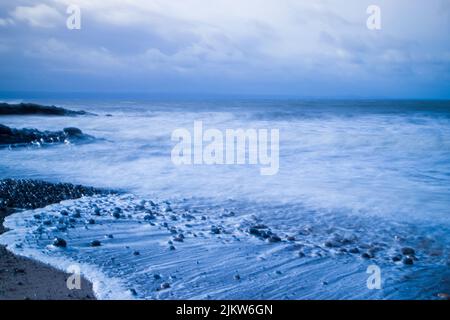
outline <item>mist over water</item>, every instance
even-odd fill
[[[70,210],[78,206],[87,218],[92,214],[88,207],[94,204],[107,211],[119,203],[126,211],[138,204],[140,199],[152,199],[164,206],[162,201],[169,200],[180,221],[184,211],[209,217],[207,221],[193,225],[192,233],[207,235],[186,244],[182,256],[186,264],[180,267],[167,252],[166,241],[171,235],[141,224],[140,210],[132,211],[133,219],[127,223],[105,220],[93,229],[76,228],[70,233],[74,251],[63,253],[74,260],[96,267],[107,276],[124,280],[126,289],[137,288],[139,298],[408,298],[426,298],[435,293],[435,285],[449,287],[449,281],[442,284],[438,278],[448,276],[448,235],[450,216],[450,102],[394,101],[330,101],[244,100],[164,101],[143,102],[47,101],[58,106],[95,112],[98,116],[68,117],[14,116],[2,117],[2,124],[17,128],[28,127],[44,130],[60,130],[65,127],[73,126],[98,139],[95,143],[8,150],[0,150],[0,177],[31,178],[68,182],[122,190],[134,195],[131,199],[81,200],[62,205]],[[280,167],[277,176],[261,176],[259,165],[209,165],[175,166],[170,158],[175,142],[171,141],[172,131],[178,128],[193,130],[194,121],[202,121],[205,129],[280,129]],[[368,244],[379,246],[378,263],[390,271],[388,279],[395,284],[408,272],[413,272],[420,291],[408,291],[404,286],[390,287],[382,292],[365,292],[365,263],[354,259],[335,264],[333,257],[339,252],[322,245],[332,237],[347,237],[352,245],[364,246]],[[301,243],[271,247],[249,238],[245,231],[253,223],[264,223],[281,236],[295,235],[301,237]],[[406,271],[389,262],[391,257],[403,245],[420,247],[424,255],[414,268]],[[155,280],[142,277],[149,269],[172,277],[173,295],[149,290]],[[82,254],[89,240],[115,230],[120,235],[102,251],[89,251],[89,259]],[[31,255],[46,247],[57,231],[49,230],[46,237],[28,241],[30,252],[21,254]],[[60,253],[49,251],[34,257],[60,266]],[[221,225],[228,232],[222,237],[208,236],[211,225]],[[8,219],[11,229],[24,230],[23,217],[16,216]],[[131,259],[125,245],[139,247],[141,254],[137,262]],[[240,287],[229,281],[236,272],[249,275]],[[300,268],[297,252],[300,248],[312,262]],[[8,243],[15,243],[24,236],[18,231],[4,237]],[[326,279],[333,290],[322,292],[322,279]],[[36,231],[33,223],[26,222],[26,229],[30,234]],[[300,288],[290,284],[300,280],[309,282]],[[287,285],[283,292],[276,291],[279,281]],[[61,208],[57,206],[43,214],[57,213]],[[109,261],[112,256],[123,267],[119,268]],[[281,280],[272,275],[276,270],[283,274]],[[185,228],[182,222],[173,222],[177,227]],[[253,260],[262,262],[253,266]],[[34,213],[23,213],[27,217]]]
[[[105,103],[91,102],[75,103],[67,102],[60,105],[99,113],[98,117],[2,117],[3,124],[13,127],[31,127],[43,130],[58,130],[68,126],[75,126],[100,139],[97,143],[77,146],[62,146],[38,149],[1,151],[0,167],[2,177],[38,177],[127,190],[145,196],[154,195],[166,198],[191,197],[209,198],[213,201],[232,198],[238,200],[275,203],[301,203],[318,209],[341,210],[358,214],[383,216],[388,218],[448,222],[450,211],[450,107],[448,103],[432,102],[393,102],[273,101],[218,101],[192,102],[125,102]],[[259,165],[214,165],[174,166],[169,155],[175,143],[170,140],[172,130],[183,127],[193,132],[194,121],[203,121],[205,129],[280,129],[280,170],[276,176],[260,176]]]

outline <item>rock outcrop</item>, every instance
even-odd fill
[[[30,128],[19,129],[11,128],[7,126],[0,124],[0,147],[20,147],[30,145],[36,145],[40,146],[45,145],[58,143],[89,142],[95,139],[93,137],[83,133],[80,129],[71,127],[65,128],[61,131],[40,131],[36,129],[28,129]]]
[[[24,103],[16,104],[0,103],[0,116],[3,115],[40,115],[63,116],[91,115],[94,115],[85,111],[77,111],[65,109],[60,107],[52,106],[46,106],[33,103]]]

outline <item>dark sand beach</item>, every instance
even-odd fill
[[[69,290],[66,285],[66,281],[70,275],[44,264],[28,259],[16,256],[8,251],[4,246],[0,246],[0,300],[22,300],[26,299],[39,300],[91,300],[95,299],[91,283],[81,278],[81,290]],[[3,221],[8,215],[12,214],[23,207],[37,207],[44,206],[58,200],[58,196],[71,197],[78,197],[81,193],[79,192],[81,187],[72,186],[68,184],[62,184],[56,185],[34,181],[18,181],[17,180],[2,180],[0,184],[0,191],[3,205],[0,208],[0,235],[6,231],[3,225]],[[49,191],[58,191],[58,195],[52,197],[48,197],[45,201],[37,201],[39,194],[39,189]],[[23,196],[19,198],[15,197],[19,194]],[[14,204],[15,208],[8,207]]]

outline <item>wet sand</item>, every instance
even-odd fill
[[[66,281],[70,275],[44,264],[25,258],[16,256],[9,252],[4,246],[0,246],[0,300],[22,300],[26,299],[39,300],[68,300],[72,299],[77,300],[91,300],[95,299],[91,283],[82,278],[80,290],[69,290],[66,285]],[[0,209],[0,235],[6,231],[3,225],[4,218],[17,211],[14,209],[4,207]]]
[[[0,246],[0,300],[22,300],[26,299],[39,300],[68,300],[72,299],[79,300],[91,300],[95,299],[93,292],[91,283],[82,278],[80,290],[69,290],[66,285],[66,281],[69,275],[44,264],[28,259],[16,256],[9,252],[4,246]],[[0,234],[6,231],[3,226],[3,221],[5,217],[14,212],[13,210],[0,210]]]

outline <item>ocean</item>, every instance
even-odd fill
[[[76,127],[96,138],[96,142],[0,150],[0,178],[30,178],[58,182],[67,182],[123,191],[120,195],[100,196],[67,201],[41,209],[20,212],[7,218],[4,224],[12,230],[0,236],[0,242],[16,253],[65,269],[74,264],[79,265],[82,273],[93,282],[97,297],[104,299],[128,298],[147,299],[434,299],[438,293],[450,291],[449,245],[450,207],[450,101],[247,99],[184,99],[112,100],[92,99],[42,99],[36,102],[92,112],[97,116],[60,117],[38,116],[1,116],[0,123],[15,128],[27,127],[42,130],[60,130],[66,127]],[[250,164],[228,165],[175,165],[170,158],[175,143],[171,138],[173,131],[180,128],[193,130],[194,121],[202,121],[204,129],[279,129],[279,169],[275,175],[261,175],[259,166]],[[58,227],[61,210],[80,213],[82,217],[67,228]],[[381,271],[381,288],[368,288],[369,266],[376,266]],[[413,264],[409,266],[396,258],[405,247],[414,249]],[[266,241],[254,231],[256,227],[278,235],[276,241]],[[50,245],[56,236],[67,239],[69,246],[63,250]],[[101,239],[102,246],[93,248],[89,245],[93,239]],[[123,213],[123,218],[117,219],[111,216],[116,209]],[[48,226],[41,223],[46,219],[52,222]],[[100,209],[101,215],[94,214],[95,208]],[[95,218],[95,225],[85,222]]]

